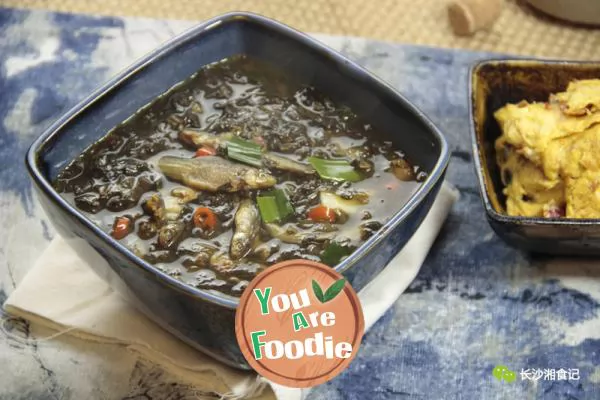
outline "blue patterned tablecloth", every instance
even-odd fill
[[[507,246],[490,231],[480,201],[470,153],[467,107],[467,71],[470,64],[488,54],[400,45],[362,39],[315,35],[320,39],[391,83],[428,114],[447,136],[453,153],[447,179],[460,189],[462,197],[452,212],[419,275],[395,306],[367,333],[359,354],[348,370],[334,380],[315,389],[309,397],[314,400],[362,399],[600,399],[600,261],[535,258]],[[127,64],[192,23],[183,22],[94,17],[0,9],[0,258],[0,302],[10,294],[55,233],[34,198],[22,159],[28,145],[50,122]],[[74,351],[69,338],[45,342],[26,342],[0,332],[0,399],[125,399],[195,399],[192,386],[116,347],[89,343],[85,351]],[[515,382],[498,381],[491,372],[500,363],[518,373]],[[8,321],[11,332],[27,339],[34,328],[24,321]]]

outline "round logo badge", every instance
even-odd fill
[[[271,266],[252,280],[242,296],[236,314],[236,334],[239,346],[250,366],[267,379],[286,386],[300,388],[313,386],[324,383],[341,373],[350,363],[358,351],[364,331],[364,319],[360,303],[355,291],[341,275],[327,265],[305,260],[290,260]]]

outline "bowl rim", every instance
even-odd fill
[[[511,216],[505,213],[498,212],[493,206],[488,193],[488,188],[484,175],[484,168],[487,172],[487,167],[484,163],[481,154],[483,150],[478,139],[475,112],[476,81],[477,75],[481,68],[488,66],[498,67],[503,66],[522,66],[533,67],[541,64],[556,68],[567,66],[582,66],[597,67],[600,71],[600,62],[544,59],[520,58],[491,58],[477,61],[471,65],[469,69],[468,90],[469,128],[471,139],[471,144],[475,170],[477,177],[481,200],[488,216],[493,219],[504,224],[553,226],[560,227],[577,225],[586,226],[600,224],[600,218],[595,219],[589,218],[568,218],[560,217],[556,218]],[[496,191],[492,186],[489,190]]]
[[[38,164],[41,152],[51,145],[53,139],[61,134],[62,128],[104,96],[108,94],[129,78],[153,62],[159,62],[163,55],[190,40],[196,40],[206,32],[223,25],[240,21],[249,22],[298,42],[329,58],[333,63],[369,80],[368,84],[377,92],[388,96],[401,105],[423,124],[439,147],[439,155],[427,178],[384,226],[356,250],[346,259],[334,267],[337,272],[342,273],[353,265],[378,244],[395,228],[405,220],[424,200],[435,187],[444,174],[450,158],[448,144],[442,133],[425,114],[390,85],[335,50],[308,35],[275,20],[249,12],[231,12],[217,16],[190,28],[170,39],[134,62],[110,79],[55,121],[32,143],[27,152],[25,160],[30,176],[39,189],[56,205],[76,220],[105,244],[112,247],[143,271],[154,276],[165,284],[176,290],[229,309],[235,309],[239,303],[239,298],[215,291],[195,288],[160,271],[136,255],[128,248],[97,226],[81,212],[59,195],[45,177]]]

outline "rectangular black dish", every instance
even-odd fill
[[[505,197],[495,154],[494,143],[501,134],[500,128],[494,117],[494,112],[508,103],[518,103],[522,100],[545,102],[550,94],[564,91],[572,80],[600,78],[600,67],[598,63],[509,59],[503,60],[495,59],[481,62],[473,66],[470,73],[470,110],[472,146],[483,204],[490,224],[496,233],[510,245],[529,251],[538,253],[580,255],[600,255],[600,219],[550,218],[534,218],[511,216],[507,215],[505,209]]]
[[[58,120],[31,145],[26,161],[43,207],[59,233],[111,286],[129,298],[144,312],[163,327],[191,345],[232,366],[248,368],[237,345],[234,328],[234,317],[238,299],[217,293],[192,288],[154,268],[94,224],[53,189],[52,182],[66,165],[110,130],[177,83],[187,78],[203,66],[234,55],[245,54],[270,63],[317,87],[334,99],[345,104],[378,127],[380,131],[394,133],[386,138],[402,149],[429,175],[406,204],[398,204],[398,212],[376,233],[350,256],[335,267],[358,290],[368,283],[405,244],[418,227],[429,209],[441,185],[448,161],[447,144],[438,129],[418,110],[398,93],[354,63],[305,35],[272,20],[248,13],[233,13],[217,17],[190,30],[168,42],[127,69]]]

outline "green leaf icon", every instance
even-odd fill
[[[317,298],[321,303],[325,303],[323,291],[322,290],[318,283],[313,278],[312,282],[312,286],[313,292]]]
[[[317,282],[313,278],[312,282],[312,286],[313,292],[317,298],[321,303],[325,303],[329,301],[334,299],[343,289],[345,285],[346,281],[344,278],[342,278],[332,284],[324,293],[322,289]]]
[[[334,299],[343,289],[345,285],[346,281],[344,278],[342,278],[332,284],[326,291],[323,298],[323,303],[327,302]]]
[[[500,381],[512,382],[516,380],[516,372],[512,371],[507,367],[503,365],[498,365],[493,369],[492,374],[493,376]]]

